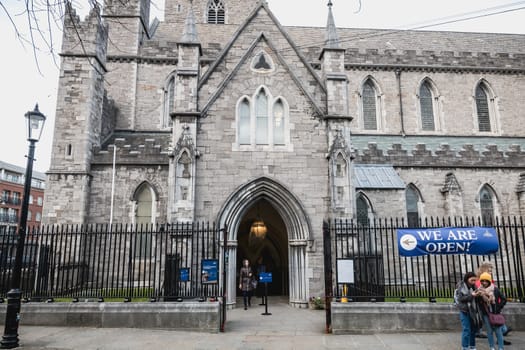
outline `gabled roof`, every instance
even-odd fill
[[[309,73],[316,81],[322,92],[326,93],[326,87],[318,75],[298,49],[293,41],[273,14],[268,7],[265,1],[261,1],[254,9],[242,25],[236,31],[220,53],[217,58],[199,81],[198,89],[200,90],[214,73],[219,65],[223,62],[233,46],[242,34],[262,9],[264,10],[280,32]],[[250,47],[235,67],[219,86],[217,90],[207,102],[202,111],[204,115],[212,103],[216,100],[228,83],[246,60],[249,55],[255,48],[257,44],[263,40],[270,46],[273,51],[299,88],[305,95],[319,115],[325,114],[308,91],[302,80],[297,78],[293,71],[283,57],[265,34],[261,32],[255,41],[253,41]]]
[[[204,116],[210,107],[219,97],[224,89],[237,73],[242,65],[249,60],[257,46],[257,44],[263,41],[270,47],[280,63],[290,75],[292,79],[300,90],[305,95],[312,105],[317,115],[320,116],[324,114],[321,108],[317,104],[314,99],[294,72],[292,68],[288,65],[284,58],[278,51],[269,39],[265,35],[264,33],[260,33],[259,37],[254,41],[235,67],[221,83],[219,87],[207,102],[201,112]]]

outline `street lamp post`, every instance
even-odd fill
[[[7,305],[4,334],[0,343],[1,348],[13,348],[18,347],[18,327],[20,318],[21,300],[21,273],[27,221],[29,200],[31,185],[33,163],[34,159],[35,145],[39,140],[41,135],[46,118],[39,110],[37,104],[34,110],[26,113],[25,116],[27,124],[28,140],[30,143],[25,176],[23,202],[22,201],[21,215],[18,230],[18,237],[14,267],[12,271],[11,288],[7,294]]]

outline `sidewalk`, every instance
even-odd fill
[[[460,348],[459,320],[457,332],[442,333],[380,334],[358,335],[332,335],[324,333],[325,314],[323,311],[294,309],[283,303],[272,304],[271,298],[268,311],[273,315],[263,316],[264,306],[255,305],[256,299],[250,309],[246,311],[240,308],[228,312],[227,317],[226,332],[217,334],[173,331],[168,330],[73,328],[39,327],[19,326],[21,349],[45,349],[49,350],[90,349],[191,349],[200,350],[219,349],[230,350],[235,349],[250,350],[269,349],[273,350],[288,349],[371,349],[414,350],[451,350]],[[508,338],[513,343],[505,349],[525,349],[525,332],[512,332]],[[478,339],[477,350],[488,350],[488,343],[486,339]]]

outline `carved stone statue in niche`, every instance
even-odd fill
[[[180,164],[183,166],[182,175],[183,178],[190,178],[191,174],[190,175],[189,165],[191,164],[191,160],[186,152],[184,152],[181,156],[178,162]]]

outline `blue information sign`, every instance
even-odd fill
[[[179,277],[181,282],[188,282],[189,280],[189,268],[181,268],[180,271],[180,275]]]
[[[419,256],[424,255],[455,254],[488,255],[496,253],[499,248],[499,244],[497,234],[494,228],[486,227],[469,227],[465,228],[447,227],[445,228],[400,229],[397,230],[399,252],[401,256]]]
[[[213,284],[218,282],[218,263],[219,263],[217,259],[203,259],[202,262],[202,272],[201,277],[203,285],[204,284]]]
[[[272,273],[270,272],[261,272],[259,275],[259,282],[262,283],[271,283],[272,281]]]

